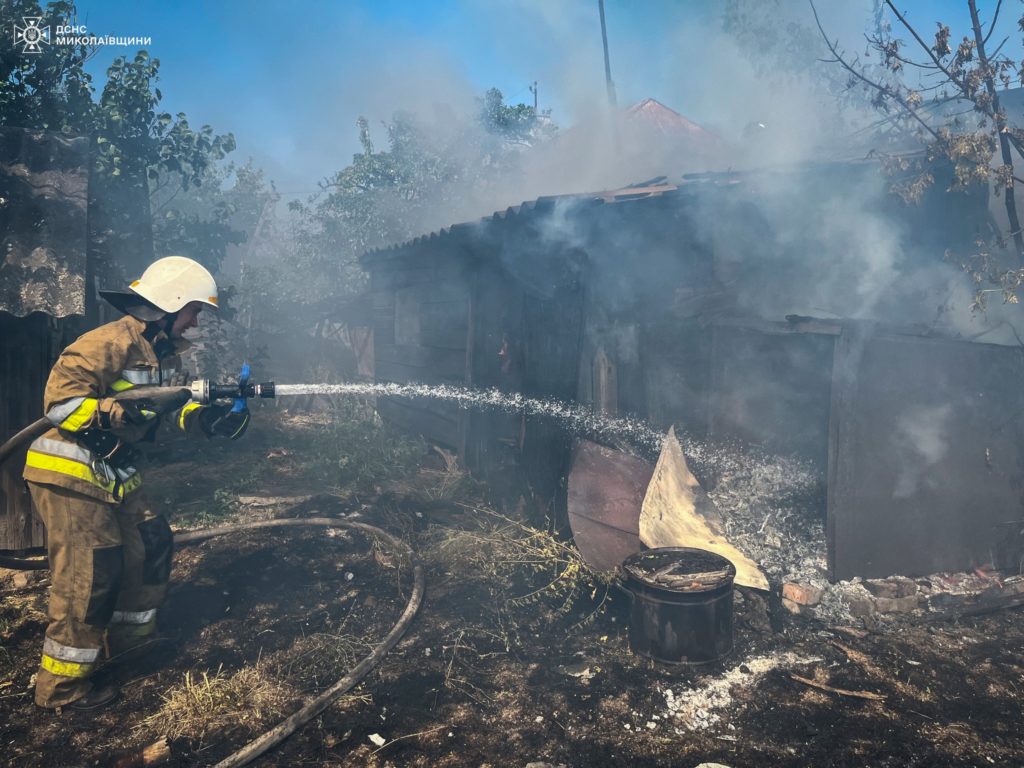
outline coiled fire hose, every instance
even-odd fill
[[[214,768],[232,768],[248,764],[278,744],[325,710],[334,700],[359,684],[397,643],[408,627],[421,605],[425,589],[425,579],[423,566],[404,542],[379,528],[365,523],[327,518],[305,518],[262,521],[184,533],[176,536],[175,541],[180,544],[193,543],[224,534],[256,529],[293,526],[314,526],[348,528],[362,531],[385,541],[395,549],[407,553],[412,559],[414,580],[412,593],[398,621],[373,650],[345,675],[326,690],[276,726],[217,764]]]
[[[323,711],[336,699],[359,684],[398,642],[409,626],[422,603],[425,590],[424,569],[407,544],[391,534],[370,524],[333,518],[319,517],[298,519],[274,519],[175,534],[175,543],[180,545],[195,543],[222,535],[258,529],[299,526],[311,526],[359,530],[386,542],[394,549],[410,556],[413,568],[413,590],[399,620],[369,654],[330,687],[276,726],[217,764],[214,768],[232,768],[249,764],[280,743]],[[32,568],[47,568],[46,560]]]

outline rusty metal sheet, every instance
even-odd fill
[[[0,128],[0,231],[2,238],[0,257],[0,310],[21,317],[36,311],[59,317],[85,314],[88,166],[88,139],[13,128]]]
[[[568,483],[568,517],[577,547],[588,564],[597,570],[605,571],[617,568],[626,557],[643,549],[639,537],[639,522],[644,496],[653,474],[653,466],[633,456],[587,441],[582,441],[574,451]]]
[[[906,576],[964,570],[1009,558],[1007,547],[1021,542],[1006,533],[1024,528],[1024,348],[908,336],[843,332],[836,347],[828,489],[828,552],[831,578]]]

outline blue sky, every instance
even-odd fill
[[[151,36],[150,52],[161,60],[161,88],[168,111],[185,111],[194,125],[209,124],[219,131],[233,131],[238,141],[237,161],[253,156],[287,197],[314,192],[317,181],[347,164],[358,146],[354,119],[365,114],[375,127],[398,108],[428,113],[442,105],[472,106],[472,97],[495,85],[512,101],[530,102],[529,83],[540,82],[540,107],[551,109],[558,124],[569,126],[605,93],[597,0],[355,0],[293,4],[263,0],[124,0],[78,0],[79,20],[92,34]],[[621,105],[652,96],[697,121],[727,131],[749,97],[730,86],[749,74],[733,62],[714,59],[722,50],[718,36],[721,3],[710,0],[605,0],[612,65]],[[863,32],[873,0],[818,0],[819,11],[851,47],[863,49]],[[929,37],[940,17],[952,25],[955,36],[968,32],[965,0],[906,0],[901,6]],[[1017,4],[1006,4],[997,37],[1011,36],[1008,50],[1019,57],[1020,35],[1016,31]],[[90,63],[99,83],[112,57],[135,50],[108,46]]]

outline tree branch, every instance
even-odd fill
[[[985,76],[985,85],[990,99],[992,115],[1000,147],[1002,162],[1012,170],[1013,166],[1010,148],[1010,133],[1007,128],[1005,114],[1001,111],[992,68],[986,55],[983,37],[978,13],[976,0],[967,0],[975,36],[979,63]],[[1024,262],[1024,242],[1015,202],[1015,191],[1012,180],[1004,189],[1004,201],[1017,255],[1018,265]]]
[[[999,54],[999,53],[1009,38],[1007,37],[1003,39],[990,56],[990,60],[995,59]]]
[[[847,62],[838,51],[836,45],[830,41],[822,26],[813,0],[808,0],[810,4],[818,28],[829,50],[840,65],[856,78],[885,96],[892,99],[912,117],[937,141],[945,144],[945,141],[940,134],[927,123],[918,113],[898,92],[887,86],[871,80]]]
[[[889,55],[903,64],[935,72],[941,71],[936,65],[917,62],[895,53]],[[865,38],[870,45],[880,49],[882,42],[881,38],[865,35]]]
[[[895,6],[892,0],[885,0],[886,4],[903,26],[915,39],[925,51],[939,70],[965,94],[970,92],[965,82],[959,79],[944,65],[931,46],[928,45]]]
[[[975,110],[994,120],[996,117],[993,109],[989,109],[979,104],[975,98],[969,96],[970,90],[965,80],[956,77],[941,61],[930,46],[921,37],[894,5],[893,0],[885,0],[885,4],[889,7],[901,24],[915,39],[925,51],[941,72],[960,90],[964,97],[972,102],[975,106]],[[976,34],[976,41],[979,52],[979,60],[983,58],[984,44],[985,40],[981,39],[980,34]],[[1005,39],[996,50],[996,54],[990,57],[984,57],[983,65],[987,68],[990,62],[1006,42]]]
[[[990,28],[983,41],[983,45],[987,45],[989,39],[993,33],[1001,8],[1002,0],[997,0],[996,8],[992,19]],[[995,52],[992,56],[996,56]]]
[[[1008,140],[1016,151],[1017,151],[1018,155],[1024,158],[1024,145],[1018,138],[1008,131],[1006,135]]]

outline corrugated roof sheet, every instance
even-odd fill
[[[482,223],[512,219],[539,209],[550,208],[558,202],[570,201],[611,204],[657,197],[676,192],[681,185],[668,182],[665,177],[660,177],[621,188],[589,193],[546,196],[498,211],[477,221],[454,224],[398,244],[374,249],[363,255],[362,260],[371,260],[376,256],[383,255],[423,244],[465,229],[477,226]],[[686,178],[680,184],[691,185],[703,182],[722,183],[733,183],[735,179],[734,175],[724,174],[715,178],[697,176]]]
[[[86,278],[87,209],[89,143],[87,138],[65,136],[39,131],[5,127],[0,129],[0,232],[3,238],[0,253],[0,310],[21,317],[38,310],[57,317],[85,314]]]

